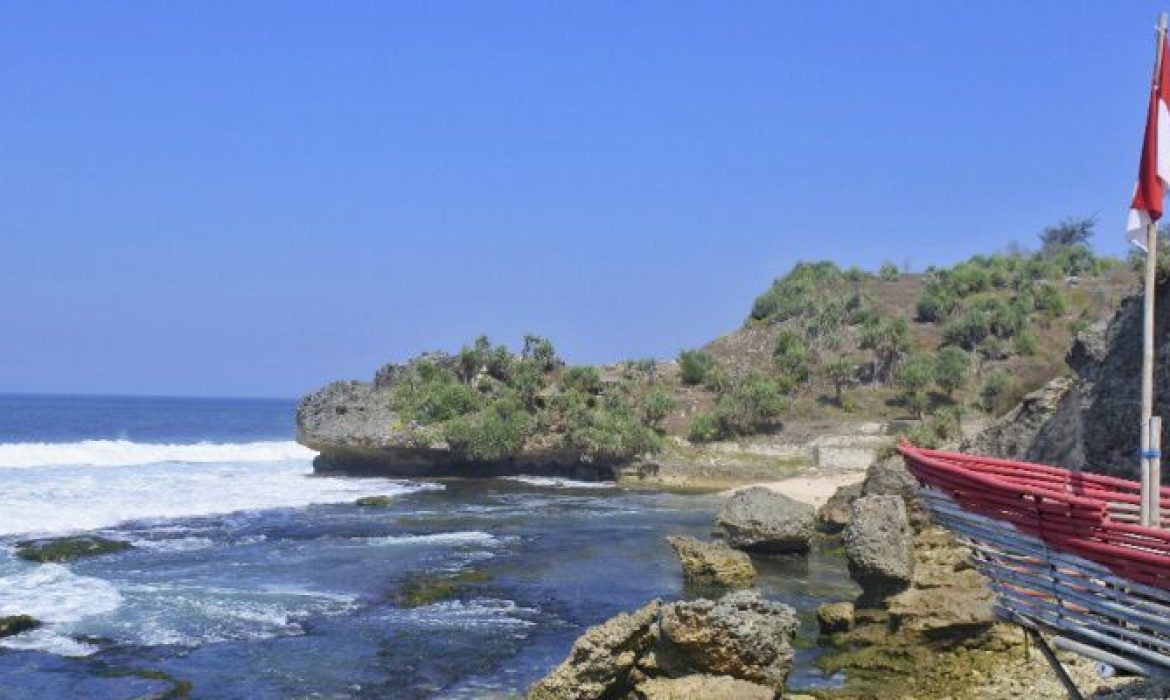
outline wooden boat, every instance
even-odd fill
[[[989,580],[997,597],[996,614],[1029,629],[1051,633],[1054,644],[1119,669],[1148,676],[1170,676],[1170,530],[1140,525],[1141,485],[1137,482],[1036,464],[919,448],[903,442],[899,449],[936,521],[951,530],[971,548],[976,566]],[[1170,513],[1159,507],[1159,525],[1166,525]],[[1170,503],[1170,489],[1162,489],[1162,503]]]

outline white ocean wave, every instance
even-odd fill
[[[26,614],[46,623],[73,623],[90,616],[107,613],[118,608],[122,602],[122,596],[114,585],[102,579],[74,574],[65,566],[58,564],[42,564],[22,568],[15,573],[0,578],[0,616]]]
[[[456,531],[450,532],[426,534],[422,535],[402,535],[353,538],[365,544],[370,545],[415,544],[442,543],[467,544],[495,544],[499,541],[494,535],[480,531]]]
[[[191,463],[215,463],[268,462],[311,459],[317,453],[293,441],[271,441],[240,443],[212,443],[164,444],[142,443],[125,440],[88,440],[68,443],[0,443],[0,468],[22,468],[56,466],[75,466],[108,467],[176,462]]]
[[[566,479],[554,477],[545,477],[521,475],[517,476],[501,477],[507,480],[519,482],[538,487],[549,488],[594,489],[612,489],[617,488],[616,482],[594,481],[585,481]]]

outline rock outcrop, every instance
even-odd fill
[[[859,607],[880,607],[885,598],[906,589],[910,585],[914,562],[913,536],[902,497],[890,495],[862,496],[853,502],[850,521],[843,536],[850,575],[863,588],[858,603]]]
[[[896,455],[874,463],[867,470],[865,479],[862,484],[862,495],[867,496],[883,495],[890,496],[897,496],[903,500],[909,522],[916,532],[925,528],[930,522],[929,510],[918,494],[919,484],[906,467],[901,455]]]
[[[816,615],[820,634],[831,634],[850,631],[854,623],[855,609],[853,603],[849,602],[825,603],[817,608]]]
[[[531,700],[561,700],[610,697],[618,697],[632,690],[637,679],[635,666],[639,659],[649,652],[656,639],[658,614],[662,606],[659,601],[654,601],[631,614],[623,613],[589,630],[574,643],[568,658],[548,675],[532,687],[527,698]]]
[[[130,543],[96,536],[84,535],[17,542],[16,555],[23,559],[42,563],[68,561],[76,558],[116,553],[133,548]]]
[[[818,510],[816,516],[816,527],[822,532],[829,534],[835,534],[841,532],[849,522],[852,502],[863,494],[863,483],[857,483],[839,487],[834,493]]]
[[[581,454],[557,445],[545,445],[535,441],[513,456],[493,461],[463,459],[456,455],[434,429],[403,418],[391,408],[391,396],[396,383],[410,372],[413,365],[425,362],[452,370],[458,359],[444,353],[425,353],[404,364],[389,364],[378,370],[372,382],[336,381],[301,398],[296,411],[297,441],[319,453],[313,463],[316,472],[399,477],[480,477],[525,474],[556,476],[579,479],[608,479],[614,477],[616,465],[583,459]]]
[[[1106,324],[1098,324],[1078,334],[1065,359],[1075,374],[1070,378],[1057,378],[1024,398],[1020,405],[988,428],[967,446],[972,450],[1008,458],[1054,464],[1135,479],[1138,473],[1137,453],[1139,442],[1142,297],[1137,293],[1123,300],[1113,318]],[[1155,415],[1170,416],[1170,281],[1163,281],[1158,286],[1155,337]],[[1170,445],[1170,420],[1164,420],[1162,442]]]
[[[731,496],[717,515],[716,524],[717,533],[731,546],[740,549],[773,553],[797,553],[807,551],[815,530],[815,512],[812,507],[763,487],[755,487],[740,491]]]
[[[752,586],[756,577],[756,572],[748,555],[720,543],[707,543],[691,537],[672,536],[666,539],[680,560],[685,582],[698,589],[741,588]]]
[[[0,616],[0,638],[16,635],[40,627],[42,623],[30,616],[21,614],[23,615]]]
[[[717,600],[701,599],[663,605],[656,601],[634,613],[620,615],[587,631],[574,645],[567,659],[528,691],[530,700],[572,700],[591,698],[769,698],[781,693],[792,666],[794,653],[791,643],[799,624],[793,608],[763,599],[758,592],[741,591],[730,593]]]

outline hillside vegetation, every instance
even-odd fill
[[[1025,394],[1065,371],[1064,355],[1076,331],[1109,315],[1137,278],[1130,265],[1092,253],[1093,220],[1070,220],[1042,232],[1040,251],[978,255],[953,266],[909,274],[887,263],[874,273],[825,261],[799,263],[756,298],[742,328],[703,347],[681,351],[675,361],[636,360],[603,367],[565,365],[547,339],[528,335],[518,355],[483,336],[456,355],[424,357],[409,363],[393,389],[392,407],[422,440],[444,440],[456,454],[468,459],[499,460],[533,447],[572,450],[592,460],[615,462],[658,449],[664,436],[677,435],[699,443],[780,431],[796,423],[850,417],[869,420],[913,420],[913,440],[932,445],[952,435],[964,417],[976,413],[999,415]]]

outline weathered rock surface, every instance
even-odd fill
[[[382,508],[389,507],[393,501],[389,496],[383,495],[360,497],[354,501],[355,505],[362,507],[378,507]]]
[[[825,603],[817,608],[816,615],[820,634],[831,634],[849,631],[854,625],[854,604],[850,602]]]
[[[740,491],[730,497],[718,514],[716,521],[717,531],[730,546],[747,550],[777,553],[806,552],[815,531],[815,513],[812,507],[762,487],[755,487]]]
[[[841,532],[848,524],[851,512],[851,503],[863,494],[863,483],[856,483],[840,487],[821,507],[817,512],[816,517],[817,528],[823,533],[834,534]]]
[[[548,675],[532,687],[528,696],[532,700],[561,700],[612,697],[618,697],[633,690],[634,682],[631,676],[638,658],[649,652],[655,640],[658,614],[661,608],[660,601],[654,601],[630,615],[623,613],[597,626],[590,628],[574,644],[568,658]]]
[[[904,502],[911,526],[918,532],[931,523],[927,506],[918,495],[918,482],[909,471],[900,455],[895,456],[876,462],[869,467],[862,485],[862,494],[866,496],[889,495],[900,497]]]
[[[1137,479],[1138,461],[1134,456],[1139,446],[1140,385],[1142,298],[1138,293],[1123,300],[1113,318],[1106,324],[1099,324],[1079,333],[1065,359],[1076,375],[1070,379],[1058,378],[1025,397],[1021,405],[989,427],[967,446],[972,450],[1007,458],[1041,462]],[[1155,336],[1155,414],[1170,417],[1170,280],[1158,285]],[[1170,421],[1163,421],[1163,444],[1170,444]]]
[[[794,653],[790,643],[799,625],[794,609],[765,600],[758,592],[738,591],[714,600],[701,599],[662,605],[657,601],[632,614],[623,614],[588,630],[574,645],[567,659],[529,691],[531,700],[583,700],[587,698],[737,698],[772,697],[780,693],[792,666]]]
[[[11,636],[40,627],[42,623],[28,615],[13,615],[9,616],[0,617],[0,638]]]
[[[729,594],[717,601],[703,599],[672,604],[663,608],[659,625],[660,638],[656,653],[657,662],[667,675],[679,676],[697,672],[718,675],[727,675],[767,686],[779,692],[791,670],[794,653],[790,642],[799,625],[793,608],[767,601],[757,592],[741,591]]]
[[[859,498],[853,502],[850,521],[843,536],[850,574],[863,590],[858,602],[859,607],[880,607],[885,598],[906,589],[911,582],[914,560],[913,537],[902,497],[893,495],[872,495]]]
[[[640,700],[773,700],[776,696],[775,691],[768,687],[726,676],[691,675],[680,678],[653,678],[640,683],[635,690],[634,697]]]
[[[38,562],[59,562],[68,561],[76,558],[109,554],[124,551],[132,548],[131,543],[89,535],[23,541],[16,544],[16,556],[26,560]]]
[[[756,577],[756,572],[748,555],[720,543],[707,543],[691,537],[672,536],[666,539],[680,560],[685,580],[690,585],[701,588],[738,588],[752,586]]]

